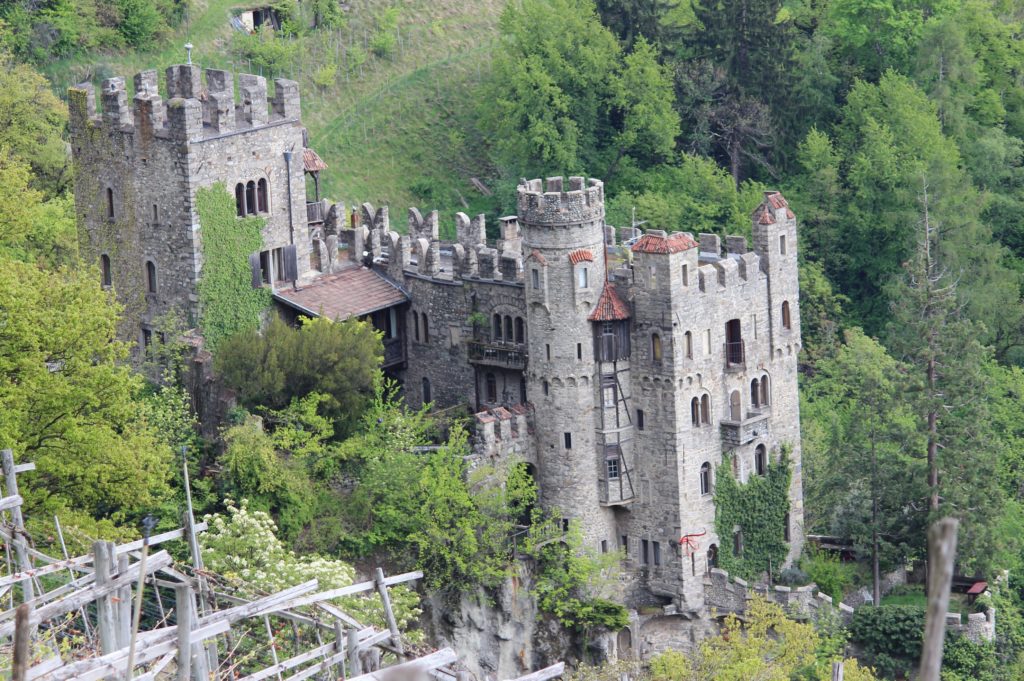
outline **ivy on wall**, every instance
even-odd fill
[[[264,288],[252,288],[252,277],[249,262],[249,255],[261,250],[264,219],[256,217],[237,218],[234,197],[227,191],[223,183],[217,183],[210,187],[199,189],[196,194],[196,206],[200,222],[203,257],[203,264],[198,287],[201,309],[199,325],[203,333],[207,347],[212,351],[225,339],[237,333],[259,328],[261,314],[270,303],[270,292]]]
[[[788,545],[785,539],[786,516],[789,510],[789,491],[791,476],[787,451],[784,447],[779,463],[770,463],[765,476],[751,475],[747,483],[742,485],[734,476],[729,458],[724,459],[716,478],[715,497],[716,514],[715,525],[722,544],[719,548],[719,565],[728,572],[752,581],[770,569],[777,576],[787,555]],[[742,549],[740,555],[734,555],[734,532],[737,528],[741,531]]]

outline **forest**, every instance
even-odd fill
[[[827,661],[858,651],[848,678],[904,678],[919,657],[925,595],[918,585],[881,595],[881,574],[925,562],[927,526],[946,515],[960,519],[957,573],[998,584],[982,602],[956,607],[998,610],[992,645],[949,637],[943,680],[1024,678],[1024,152],[1024,6],[1012,0],[526,0],[481,4],[471,38],[457,28],[467,8],[406,3],[275,0],[281,27],[227,35],[219,17],[232,3],[179,0],[13,0],[0,6],[0,446],[38,467],[22,491],[37,542],[52,541],[49,520],[58,513],[72,543],[135,537],[142,517],[153,513],[165,528],[178,526],[183,456],[201,510],[221,523],[203,548],[218,569],[267,588],[295,582],[303,560],[344,582],[368,559],[425,571],[438,592],[494,588],[516,560],[507,537],[524,524],[541,537],[554,520],[532,509],[537,492],[519,466],[467,472],[467,428],[456,416],[412,410],[372,366],[383,346],[368,325],[357,321],[238,329],[219,344],[216,368],[240,399],[223,424],[196,424],[183,381],[184,319],[170,319],[140,368],[129,363],[130,345],[117,339],[118,308],[93,263],[79,259],[67,142],[66,86],[128,64],[163,67],[180,59],[182,37],[191,36],[198,56],[294,77],[318,95],[305,99],[311,134],[329,164],[345,166],[327,190],[404,209],[410,198],[450,213],[471,208],[494,217],[512,212],[517,178],[580,173],[605,180],[609,224],[750,237],[750,214],[767,188],[783,191],[798,218],[803,345],[800,381],[806,532],[848,539],[856,563],[809,549],[797,565],[770,576],[781,584],[812,581],[839,599],[868,595],[850,627],[811,628],[764,606],[743,638],[710,639],[696,656],[665,654],[644,672],[656,680],[748,678],[763,667],[776,678],[822,678]],[[539,565],[537,597],[543,611],[576,631],[621,627],[625,614],[602,589],[614,562],[588,552],[577,539],[563,555],[545,546],[518,547]],[[369,129],[331,99],[342,90],[385,103]],[[259,541],[272,547],[241,565],[231,557],[239,545]],[[381,155],[354,153],[367,137],[380,139]],[[304,360],[313,346],[335,361],[314,367]],[[400,606],[404,624],[419,614],[412,596]],[[586,668],[583,677],[618,678],[614,671]],[[492,194],[473,193],[470,177],[482,179]]]

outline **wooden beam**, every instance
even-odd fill
[[[254,600],[227,610],[217,611],[202,617],[199,621],[201,625],[223,620],[232,622],[251,617],[274,613],[281,610],[293,607],[293,602],[301,599],[302,595],[316,589],[318,582],[314,579],[259,599]]]
[[[23,502],[23,498],[19,495],[0,498],[0,511],[7,510],[16,507],[20,507]]]
[[[362,582],[343,587],[321,592],[299,599],[287,607],[299,607],[313,604],[322,601],[358,594],[376,588],[377,582],[375,580]],[[385,578],[384,583],[386,587],[423,578],[423,572],[416,571]]]
[[[29,463],[18,464],[13,467],[13,470],[15,474],[32,471],[36,470],[36,464],[33,462],[27,462]],[[4,471],[0,471],[0,476],[4,475]]]
[[[524,676],[519,677],[511,681],[547,681],[564,675],[565,665],[563,661],[556,664]]]
[[[24,522],[22,513],[19,504],[9,508],[14,528],[13,542],[19,565],[19,570],[23,573],[30,571],[32,567],[24,536]],[[12,449],[5,449],[0,454],[0,460],[5,477],[6,492],[8,497],[19,497],[19,492]],[[34,596],[33,584],[31,578],[25,578],[21,580],[23,602],[31,601]]]
[[[431,654],[402,663],[383,668],[379,670],[350,678],[349,681],[381,681],[388,678],[393,674],[408,672],[426,672],[453,663],[459,658],[451,648],[444,648]]]
[[[391,635],[391,642],[397,650],[400,657],[404,657],[404,647],[402,643],[401,636],[391,603],[384,573],[381,567],[376,567],[376,586],[382,602],[384,610],[385,620]]]
[[[235,681],[261,681],[268,678],[302,665],[310,661],[336,650],[336,644],[332,642],[318,647],[311,650],[268,667],[248,676],[242,677]],[[344,657],[345,652],[344,650],[341,652]]]

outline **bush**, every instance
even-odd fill
[[[943,655],[941,677],[942,681],[995,681],[998,662],[994,644],[989,642],[981,643],[975,643],[960,634],[947,633]]]
[[[863,648],[867,657],[883,675],[892,677],[907,673],[916,665],[921,653],[924,625],[925,609],[917,606],[883,605],[879,607],[863,606],[855,611],[850,627],[851,640]]]
[[[816,583],[821,591],[829,595],[836,601],[841,601],[847,588],[853,584],[856,570],[856,566],[852,564],[844,564],[834,555],[817,549],[809,548],[800,562],[801,569],[805,571],[812,581]]]
[[[779,584],[787,586],[801,586],[809,584],[812,581],[808,574],[799,568],[790,567],[781,571],[777,580]]]

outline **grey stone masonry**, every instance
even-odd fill
[[[307,225],[300,98],[296,82],[276,79],[271,102],[265,78],[240,74],[236,90],[234,74],[209,68],[203,73],[197,65],[177,65],[167,68],[164,79],[166,99],[161,96],[157,71],[144,71],[134,77],[134,95],[129,97],[124,78],[105,79],[100,89],[101,108],[97,108],[95,86],[86,82],[69,91],[71,149],[75,172],[75,202],[83,257],[94,263],[109,262],[110,283],[127,309],[120,333],[124,338],[141,340],[161,315],[172,310],[193,325],[200,311],[196,283],[202,275],[203,257],[202,230],[195,203],[196,190],[221,182],[231,194],[239,186],[262,184],[266,193],[249,212],[266,219],[263,249],[269,254],[294,244],[298,279],[309,279],[311,242]],[[268,256],[265,262],[272,268],[276,258]],[[273,280],[282,274],[278,266]]]

